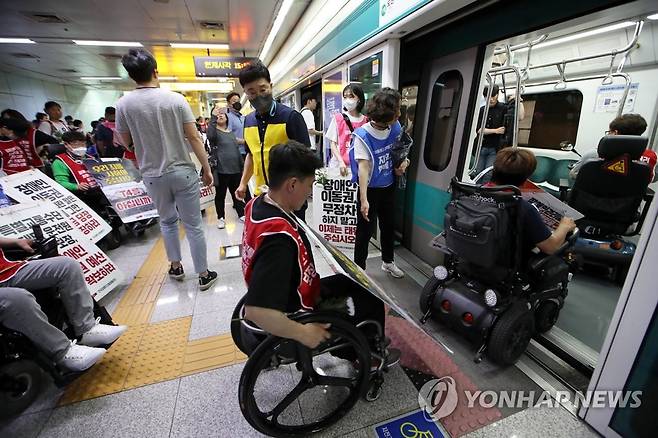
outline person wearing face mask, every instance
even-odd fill
[[[0,170],[7,174],[12,174],[28,170],[34,168],[40,168],[44,165],[38,154],[35,144],[35,131],[26,120],[22,120],[15,118],[3,118],[0,118],[0,133],[4,138],[0,143]]]
[[[272,85],[269,71],[259,59],[242,69],[239,75],[239,81],[255,111],[245,116],[244,129],[244,139],[247,153],[240,185],[236,191],[236,198],[244,200],[246,195],[248,182],[253,175],[255,182],[255,197],[267,190],[269,183],[267,171],[268,167],[270,150],[276,145],[286,143],[290,140],[295,140],[309,147],[311,147],[307,127],[301,114],[285,105],[275,102],[272,95]],[[296,213],[299,218],[304,219],[307,203]]]
[[[375,218],[379,222],[382,262],[381,269],[396,278],[402,278],[405,274],[394,262],[394,248],[395,176],[404,175],[410,161],[406,159],[394,168],[395,163],[391,152],[393,146],[402,134],[402,128],[399,122],[401,95],[395,90],[387,87],[375,93],[368,101],[367,114],[370,121],[354,131],[349,155],[353,182],[358,183],[359,191],[357,206],[359,212],[357,222],[354,261],[365,270],[369,243],[374,230]]]
[[[57,155],[53,161],[52,168],[54,179],[62,186],[76,194],[89,194],[97,185],[95,180],[88,171],[83,162],[84,159],[94,159],[87,154],[86,138],[83,132],[75,131],[67,131],[62,136],[62,140],[66,148],[66,152]]]
[[[332,160],[336,161],[339,167],[341,176],[348,176],[350,165],[349,151],[351,134],[356,129],[367,123],[368,119],[361,112],[365,104],[365,98],[363,90],[359,85],[353,84],[348,84],[343,91],[343,111],[334,115],[325,136],[331,142]]]
[[[228,94],[226,99],[227,103],[228,126],[230,131],[234,134],[238,144],[240,152],[243,158],[246,156],[244,133],[244,123],[245,117],[241,112],[242,106],[239,94],[235,92],[232,92]]]

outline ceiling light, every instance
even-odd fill
[[[619,23],[611,25],[567,36],[546,41],[533,46],[533,50],[552,46],[562,44],[576,40],[606,33],[617,30],[628,28],[636,25],[635,22],[628,21]],[[517,50],[516,52],[528,51],[528,47]]]
[[[36,42],[30,39],[24,38],[0,38],[0,43],[4,43],[23,44],[36,44]]]
[[[261,51],[259,55],[259,59],[264,60],[267,56],[270,50],[274,40],[280,29],[286,16],[287,16],[293,4],[293,0],[284,0],[273,23],[272,27],[265,42]]]
[[[230,45],[226,44],[220,44],[198,43],[170,43],[171,48],[199,49],[213,49],[228,50]]]
[[[116,80],[120,80],[124,79],[122,77],[114,76],[100,77],[102,76],[92,76],[90,77],[82,77],[79,79],[84,80],[96,80],[100,81],[107,80],[112,81]]]
[[[89,46],[102,46],[125,47],[143,47],[142,43],[136,42],[107,41],[85,40],[72,40],[76,45]]]
[[[657,13],[647,16],[647,19],[652,20],[658,20],[658,13]]]

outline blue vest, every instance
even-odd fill
[[[349,154],[352,177],[352,182],[358,183],[358,163],[354,156],[354,136],[361,138],[368,148],[371,156],[372,172],[368,187],[378,188],[387,187],[394,183],[393,162],[391,151],[396,139],[400,136],[402,129],[400,123],[397,122],[391,126],[389,136],[385,140],[380,140],[372,136],[362,127],[357,128],[353,133]]]

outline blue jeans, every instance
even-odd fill
[[[484,147],[484,145],[481,149],[480,155],[476,169],[475,173],[478,174],[487,168],[493,166],[495,160],[496,154],[496,148],[492,147]]]
[[[159,177],[142,177],[149,195],[153,201],[160,217],[159,221],[167,254],[169,261],[181,261],[182,257],[179,238],[178,221],[180,219],[185,229],[196,273],[204,273],[207,269],[207,248],[200,209],[200,191],[198,177],[194,168],[181,166]]]

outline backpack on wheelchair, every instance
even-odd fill
[[[447,207],[443,232],[432,241],[432,245],[445,254],[444,265],[435,267],[433,277],[428,280],[420,296],[420,308],[423,313],[422,324],[431,317],[448,326],[479,346],[474,361],[480,362],[485,351],[494,362],[504,365],[513,364],[526,349],[533,335],[548,331],[556,322],[567,295],[567,288],[570,278],[569,267],[561,257],[577,238],[578,232],[574,232],[554,255],[534,255],[528,261],[522,251],[522,226],[519,189],[513,186],[488,187],[466,184],[453,179],[451,200]]]

